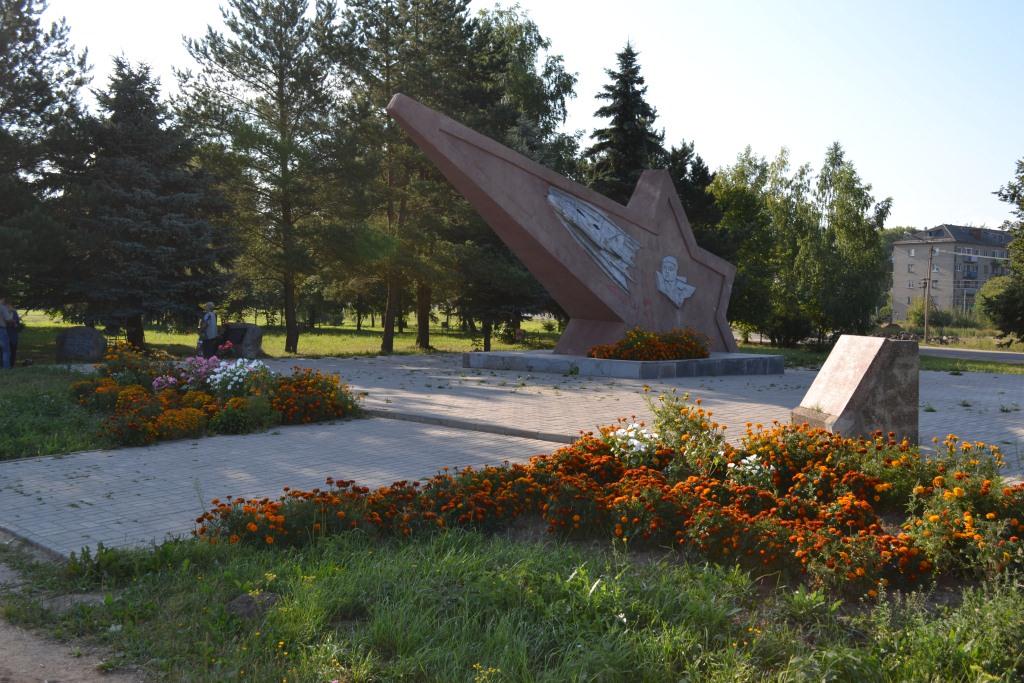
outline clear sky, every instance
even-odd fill
[[[570,103],[567,129],[593,129],[594,96],[607,80],[604,73],[628,39],[638,49],[651,103],[656,107],[669,144],[688,138],[713,169],[730,163],[748,143],[758,153],[772,158],[783,145],[789,148],[794,162],[819,165],[827,145],[837,139],[879,198],[892,195],[895,203],[889,225],[929,226],[944,223],[998,226],[1011,214],[991,193],[1012,177],[1016,160],[1024,156],[1024,36],[1024,3],[1020,0],[951,1],[945,0],[631,0],[519,0],[572,72],[578,74],[577,98]],[[197,36],[219,21],[218,0],[51,0],[47,18],[66,16],[75,45],[89,49],[96,86],[105,84],[113,54],[150,63],[166,86],[174,87],[171,66],[188,66],[182,35]],[[493,6],[493,0],[472,0],[476,9]]]

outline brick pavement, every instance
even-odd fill
[[[150,447],[85,453],[0,463],[0,526],[64,555],[100,541],[109,546],[144,544],[191,531],[193,520],[214,496],[277,496],[284,484],[305,489],[321,485],[326,476],[354,479],[369,486],[429,476],[440,468],[493,463],[548,452],[580,432],[622,417],[648,415],[642,381],[536,375],[463,369],[458,355],[271,361],[277,370],[296,364],[339,373],[365,394],[364,404],[373,411],[459,425],[463,429],[391,419],[372,419],[279,429],[270,433],[169,442]],[[950,433],[1000,444],[1008,455],[1008,476],[1024,476],[1024,375],[921,373],[921,403],[921,435],[924,440]],[[701,397],[736,437],[746,421],[767,423],[786,419],[813,379],[814,370],[789,370],[782,376],[682,378],[649,383],[654,393],[674,390]],[[519,430],[516,436],[495,433],[510,429]],[[540,433],[549,440],[522,438]]]
[[[653,393],[676,391],[700,398],[714,411],[716,419],[731,427],[732,439],[739,440],[746,422],[769,424],[774,420],[786,421],[812,382],[817,371],[789,368],[784,375],[701,377],[652,381],[579,377],[465,369],[458,354],[338,359],[314,359],[271,362],[278,371],[297,364],[339,373],[358,390],[367,392],[364,404],[373,409],[493,426],[504,425],[567,437],[623,417],[648,415],[643,388],[649,385]],[[1024,375],[973,373],[954,375],[945,372],[923,371],[920,380],[920,435],[924,445],[953,432],[964,438],[998,444],[1007,455],[1009,475],[1024,477]]]
[[[315,425],[279,428],[270,433],[167,442],[152,446],[27,459],[0,463],[0,527],[63,555],[100,542],[109,547],[144,544],[191,532],[196,518],[215,496],[278,497],[284,485],[307,489],[323,485],[327,476],[354,480],[371,487],[433,475],[439,468],[499,464],[507,459],[525,461],[531,455],[550,452],[557,444],[395,420],[367,419]]]

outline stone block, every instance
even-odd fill
[[[58,363],[79,362],[88,362],[95,363],[103,360],[107,345],[105,337],[94,328],[82,326],[65,329],[57,335],[56,344],[56,359]]]
[[[259,326],[247,323],[230,323],[225,325],[223,335],[224,339],[235,345],[235,355],[242,358],[253,359],[264,357],[262,346],[263,331]]]
[[[919,365],[918,344],[912,341],[898,341],[875,337],[842,335],[798,407],[792,411],[791,418],[794,424],[808,423],[811,427],[821,427],[846,436],[869,436],[877,430],[896,433],[897,438],[905,437],[915,444],[918,439]]]

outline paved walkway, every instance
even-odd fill
[[[301,360],[296,363],[342,374],[358,392],[366,392],[363,404],[375,414],[401,419],[374,418],[323,425],[281,428],[270,433],[170,442],[153,446],[0,463],[0,526],[63,555],[100,542],[109,546],[144,544],[191,531],[194,519],[215,496],[278,496],[283,485],[307,489],[322,485],[326,476],[356,480],[369,486],[429,476],[441,468],[498,463],[550,451],[579,433],[627,416],[648,417],[642,381],[576,377],[462,369],[459,355],[376,358]],[[1008,455],[1007,475],[1024,476],[1024,375],[921,373],[921,440],[950,433],[1000,444]],[[702,398],[738,439],[746,422],[786,421],[813,379],[814,371],[794,370],[782,376],[683,378],[650,383],[654,393],[674,390]],[[297,362],[272,361],[275,369],[286,370]]]

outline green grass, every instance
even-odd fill
[[[409,541],[377,540],[355,533],[330,539],[317,546],[286,552],[176,541],[148,551],[106,551],[76,575],[55,565],[33,564],[10,549],[0,550],[0,559],[19,566],[29,580],[26,592],[2,596],[4,614],[15,622],[48,630],[58,638],[96,641],[113,651],[109,666],[137,664],[158,680],[185,681],[559,681],[761,680],[970,681],[1018,680],[1024,672],[1019,644],[1024,636],[1024,591],[1013,581],[928,595],[885,596],[879,605],[834,601],[816,590],[772,585],[770,577],[758,580],[738,569],[687,563],[671,553],[631,556],[596,546],[505,538],[454,531]],[[250,621],[229,614],[224,606],[241,594],[275,593],[280,599],[260,618]],[[75,590],[97,590],[107,595],[102,604],[81,605],[61,615],[46,611],[44,597]]]
[[[100,417],[78,405],[71,397],[69,391],[69,383],[82,378],[80,374],[55,367],[36,366],[0,372],[0,461],[14,458],[64,453],[101,447],[103,443],[99,435]]]
[[[356,330],[354,325],[324,326],[309,330],[302,330],[299,341],[299,357],[374,355],[379,353],[383,327],[364,324],[361,330]],[[25,319],[27,327],[21,336],[19,346],[19,359],[28,359],[37,364],[54,362],[56,335],[68,325],[50,320],[44,313],[32,312]],[[146,343],[181,357],[195,354],[197,336],[191,332],[184,333],[152,328],[146,330]],[[458,330],[448,330],[439,326],[431,328],[431,343],[435,350],[442,352],[463,352],[482,349],[482,338],[475,338]],[[521,350],[539,348],[552,348],[560,333],[544,331],[539,321],[524,321],[523,328],[527,335],[523,343],[507,344],[496,337],[492,338],[492,349],[497,350]],[[283,327],[264,327],[263,350],[271,357],[294,357],[284,351],[285,333]],[[423,353],[415,346],[416,332],[413,325],[395,336],[395,354]]]

